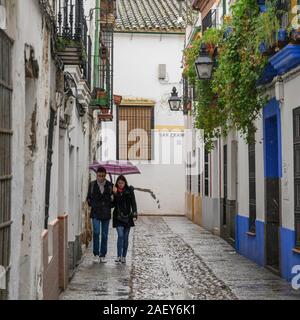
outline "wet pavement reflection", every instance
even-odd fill
[[[66,300],[82,299],[86,300],[161,299],[175,300],[180,299],[212,300],[259,299],[300,299],[300,291],[296,291],[284,280],[236,253],[232,247],[223,240],[194,224],[184,217],[152,217],[138,217],[137,226],[131,231],[127,264],[115,264],[117,234],[114,229],[110,229],[108,261],[106,264],[94,263],[91,248],[86,251],[83,261],[80,265],[67,290],[61,295],[61,299]]]

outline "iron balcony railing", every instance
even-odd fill
[[[100,44],[100,56],[101,56],[99,68],[100,74],[100,87],[105,90],[107,97],[107,106],[111,111],[113,107],[113,71],[114,63],[113,59],[114,53],[114,27],[116,12],[116,0],[102,0],[101,2],[100,25],[101,23]]]
[[[217,18],[217,9],[211,9],[207,14],[202,20],[202,32],[205,32],[207,29],[212,28],[216,28],[218,23]]]
[[[291,6],[290,1],[284,0],[278,0],[276,4],[276,8],[278,13],[278,17],[280,21],[280,24],[281,28],[287,28],[290,22],[291,15],[290,14],[291,10]]]
[[[91,84],[91,71],[92,47],[91,40],[88,34],[88,30],[87,23],[85,17],[84,11],[83,0],[56,0],[56,5],[55,9],[56,17],[56,37],[62,41],[64,45],[68,47],[76,46],[81,49],[81,65],[83,72],[83,74],[90,87]]]
[[[279,19],[281,28],[285,28],[284,29],[288,27],[290,23],[290,21],[293,15],[291,12],[291,1],[289,0],[277,0],[276,3],[277,16]],[[265,10],[266,2],[266,0],[257,0],[257,5],[258,3],[259,7],[264,8],[263,10]]]
[[[85,26],[84,10],[83,5],[83,0],[57,0],[57,16],[56,14],[57,20],[57,35],[62,37],[66,39],[78,41],[82,40],[84,38]]]

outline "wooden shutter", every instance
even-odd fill
[[[12,131],[12,107],[11,103],[12,95],[11,72],[11,54],[12,42],[1,29],[0,32],[0,265],[8,269],[10,262],[10,237],[11,215],[11,181],[12,177],[11,164],[11,140],[13,132]],[[0,290],[0,299],[6,299],[8,294],[6,290]],[[8,273],[6,277],[8,280]]]
[[[248,149],[249,169],[249,231],[251,232],[255,232],[256,211],[256,181],[255,174],[256,170],[255,163],[255,144],[249,144]]]
[[[152,150],[152,134],[151,130],[153,129],[153,107],[135,106],[123,106],[119,108],[119,160],[151,160]]]

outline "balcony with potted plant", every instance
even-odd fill
[[[90,37],[88,35],[88,29],[84,11],[83,0],[67,0],[62,3],[61,1],[57,1],[56,28],[56,34],[55,49],[57,54],[61,59],[65,65],[76,66],[80,67],[87,82],[90,86],[91,74],[91,53],[92,45]]]
[[[113,115],[110,108],[106,106],[101,106],[98,115],[98,123],[102,122],[106,122],[113,121]]]
[[[122,101],[122,96],[118,95],[113,95],[113,100],[115,105],[120,105]]]
[[[101,109],[99,108],[104,107],[108,106],[108,97],[106,91],[102,88],[95,88],[93,93],[92,95],[92,99],[90,103],[90,107],[93,109]]]
[[[275,77],[283,74],[296,67],[300,64],[300,28],[293,27],[293,22],[295,15],[290,5],[290,1],[284,0],[276,2],[275,11],[278,21],[278,25],[277,32],[273,32],[273,37],[269,42],[263,41],[259,46],[259,50],[262,55],[268,57],[268,63],[264,73],[260,82],[264,83],[269,82]],[[268,9],[267,5],[264,0],[258,0],[258,4],[261,12],[265,13]],[[268,21],[266,21],[266,28],[268,28]]]

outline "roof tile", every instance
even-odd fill
[[[118,16],[116,22],[115,31],[131,31],[150,32],[154,31],[157,32],[161,31],[168,32],[183,32],[186,26],[185,18],[185,14],[187,10],[187,7],[191,7],[191,0],[185,1],[183,3],[183,22],[178,22],[179,12],[179,5],[178,0],[117,0],[118,12]]]

